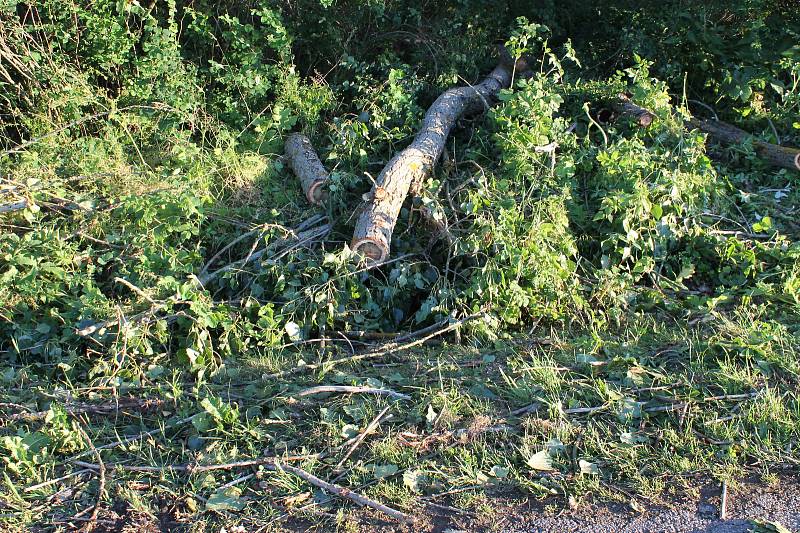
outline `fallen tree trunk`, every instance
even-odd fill
[[[389,254],[392,235],[401,207],[413,183],[419,184],[432,170],[441,155],[450,131],[460,117],[469,111],[478,111],[488,108],[495,95],[502,89],[510,86],[514,64],[504,60],[478,85],[450,89],[440,95],[427,111],[421,128],[411,145],[393,157],[378,176],[370,194],[371,200],[358,218],[351,244],[351,249],[371,260],[378,262],[385,260]],[[518,68],[525,63],[520,62]]]
[[[323,188],[328,179],[329,175],[319,158],[310,141],[305,135],[298,133],[290,134],[285,143],[285,154],[291,168],[300,181],[303,190],[309,202],[315,205],[321,205],[327,198],[327,191]]]
[[[700,130],[719,142],[725,144],[740,144],[752,138],[751,134],[737,127],[719,120],[704,120],[692,118],[685,123],[688,128]],[[800,149],[782,146],[754,139],[752,143],[758,156],[765,161],[773,166],[795,170],[800,170]],[[634,103],[622,95],[616,104],[615,108],[628,110],[624,114],[636,117],[650,117],[644,121],[640,120],[636,121],[645,128],[650,125],[655,116],[652,112]]]
[[[758,156],[773,166],[795,170],[800,170],[800,149],[782,146],[753,139],[752,143]],[[747,132],[737,127],[718,120],[701,120],[692,118],[686,123],[691,127],[707,133],[720,142],[728,144],[740,144],[752,136]]]

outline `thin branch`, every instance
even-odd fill
[[[88,468],[83,469],[74,471],[70,473],[60,477],[48,480],[38,484],[26,487],[24,490],[26,493],[35,491],[49,486],[69,479],[73,477],[79,476],[83,474],[93,472],[93,470]]]
[[[381,395],[389,396],[397,399],[408,400],[412,397],[389,389],[368,387],[364,386],[344,386],[324,385],[309,388],[297,393],[296,396],[301,397],[324,393],[344,393],[355,394],[359,393]]]
[[[374,509],[404,523],[410,523],[414,519],[410,516],[348,489],[325,481],[302,469],[285,463],[289,458],[277,459],[273,457],[231,463],[212,465],[171,465],[160,467],[135,466],[115,464],[114,467],[130,471],[145,472],[183,471],[189,473],[204,472],[212,470],[227,470],[244,467],[261,466],[266,470],[276,472],[284,471],[292,474],[315,486],[335,495],[352,501],[359,505],[369,507]],[[74,464],[95,470],[101,468],[100,464],[93,464],[75,460]],[[243,480],[239,478],[237,482]]]
[[[381,420],[389,410],[391,406],[387,406],[380,412],[360,434],[352,445],[337,464],[333,470],[333,474],[338,476],[332,481],[335,481],[341,477],[340,470],[345,462],[355,451],[359,447],[366,437],[368,435],[377,428]]]
[[[91,533],[95,526],[104,494],[106,482],[106,468],[104,463],[98,450],[91,439],[88,434],[84,429],[80,420],[77,420],[77,427],[89,446],[97,461],[97,469],[99,476],[99,483],[97,499],[91,514],[88,520],[82,529],[83,533]]]
[[[399,342],[387,343],[381,349],[332,360],[319,363],[305,365],[265,376],[274,379],[283,377],[307,370],[314,370],[321,367],[330,368],[339,364],[356,362],[368,359],[378,358],[390,354],[394,354],[408,350],[412,348],[423,344],[429,340],[436,337],[458,328],[468,322],[485,316],[485,312],[479,312],[456,321],[421,338],[405,344],[399,344]]]

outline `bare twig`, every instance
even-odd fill
[[[324,393],[346,393],[353,394],[360,393],[367,394],[384,395],[399,399],[409,400],[410,396],[388,389],[368,387],[364,386],[342,386],[325,385],[308,388],[296,394],[301,397]]]
[[[301,366],[266,376],[275,379],[294,374],[298,372],[309,370],[314,370],[321,367],[329,368],[339,364],[356,362],[367,359],[371,359],[401,352],[423,344],[429,340],[436,337],[458,328],[468,322],[476,319],[481,318],[485,315],[482,311],[475,314],[467,316],[414,341],[404,344],[400,344],[400,337],[394,342],[385,344],[381,349],[323,362]]]
[[[93,472],[93,470],[88,468],[83,469],[74,471],[66,475],[57,478],[51,479],[41,483],[35,485],[29,486],[24,489],[24,492],[32,492],[66,480],[84,474]]]
[[[302,479],[315,486],[340,497],[348,499],[359,505],[372,508],[403,523],[409,523],[414,520],[411,516],[396,510],[343,487],[327,482],[299,468],[277,462],[268,469],[276,471],[286,471]]]
[[[125,438],[121,440],[97,447],[95,448],[98,450],[111,449],[151,436],[155,435],[167,429],[171,429],[192,421],[195,418],[201,414],[199,413],[177,421],[169,426],[149,431],[136,435]],[[91,451],[85,451],[76,455],[72,459],[77,459],[91,453]]]
[[[720,513],[720,519],[725,521],[727,514],[728,485],[727,481],[723,481],[722,484],[721,502]]]
[[[16,202],[10,204],[0,205],[0,214],[25,209],[28,205],[28,200],[23,200]]]
[[[286,463],[289,458],[278,459],[274,457],[268,457],[246,461],[212,465],[169,465],[161,467],[152,467],[115,464],[114,467],[130,471],[145,472],[182,471],[189,473],[204,472],[214,470],[228,470],[238,468],[256,466],[262,466],[265,470],[277,472],[284,471],[292,474],[317,487],[342,498],[346,498],[360,505],[372,508],[402,522],[407,523],[412,521],[412,517],[348,489],[325,481],[300,468],[292,466]],[[101,463],[93,464],[75,460],[76,465],[94,470],[104,468]],[[240,478],[234,481],[239,482],[244,479]],[[307,459],[309,455],[302,458]]]
[[[340,470],[344,463],[349,458],[365,439],[368,434],[375,430],[379,424],[381,420],[389,410],[391,406],[387,406],[381,411],[359,435],[355,441],[340,460],[333,470],[333,474],[338,476],[331,481],[336,481],[341,475]]]
[[[120,413],[121,410],[136,408],[137,414],[160,407],[164,401],[157,399],[150,399],[142,400],[134,398],[120,398],[112,402],[97,404],[80,403],[78,402],[65,404],[63,407],[67,414],[74,416],[82,414],[105,415],[112,415]],[[26,412],[0,416],[0,419],[4,419],[12,421],[22,421],[29,422],[44,419],[50,411],[46,411],[30,412]]]
[[[305,461],[312,459],[321,459],[326,455],[322,453],[315,454],[281,457],[279,458],[272,456],[234,462],[204,465],[192,464],[186,464],[155,466],[147,466],[129,465],[121,463],[116,463],[105,465],[109,468],[117,469],[127,471],[149,473],[159,473],[171,471],[192,473],[198,473],[221,470],[234,470],[234,469],[268,465],[274,464],[278,460],[285,462]],[[95,470],[99,468],[98,464],[90,463],[76,460],[71,462],[78,466]]]
[[[86,431],[84,429],[80,420],[77,420],[77,427],[89,446],[96,459],[98,468],[97,469],[99,477],[99,483],[97,499],[89,519],[81,530],[85,533],[90,533],[95,527],[105,490],[106,478],[106,467],[102,460],[101,455]]]

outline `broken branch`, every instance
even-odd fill
[[[327,199],[327,191],[323,188],[329,178],[329,174],[324,167],[308,137],[300,133],[292,133],[285,141],[285,155],[291,168],[300,181],[303,190],[309,202],[315,205],[320,205]]]
[[[459,118],[469,111],[484,110],[500,90],[510,85],[514,66],[504,61],[494,69],[490,75],[477,85],[449,89],[437,98],[427,111],[422,126],[411,145],[393,157],[378,176],[370,194],[371,200],[357,220],[351,245],[354,251],[373,261],[384,261],[389,255],[392,235],[401,207],[413,184],[422,182],[431,171],[442,154],[447,137]]]
[[[740,144],[752,138],[751,134],[735,126],[719,120],[707,120],[691,118],[686,121],[687,128],[700,130],[722,144]],[[757,155],[766,162],[773,166],[795,170],[800,170],[800,149],[782,146],[758,140],[753,138],[752,143]],[[633,102],[621,94],[614,108],[625,110],[620,114],[635,117],[640,126],[646,127],[650,125],[655,117],[653,113]]]

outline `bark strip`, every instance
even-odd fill
[[[511,83],[513,66],[504,60],[487,78],[477,85],[449,89],[438,97],[427,111],[421,128],[411,145],[394,156],[378,176],[370,194],[371,200],[357,220],[351,246],[354,251],[373,261],[384,261],[389,255],[392,235],[401,207],[413,183],[420,183],[432,170],[442,153],[449,133],[460,117],[470,111],[478,111],[488,108],[497,93]]]
[[[700,130],[722,144],[740,144],[752,138],[751,134],[735,126],[719,120],[706,120],[691,118],[686,123],[687,128]],[[758,156],[766,162],[777,167],[800,171],[800,149],[782,146],[758,140],[753,138],[752,143]],[[615,109],[628,110],[620,114],[640,118],[636,121],[642,126],[647,128],[656,116],[652,112],[634,103],[626,97],[621,96],[615,105]],[[647,117],[643,122],[642,117]]]
[[[300,133],[292,133],[285,141],[285,154],[291,168],[300,181],[303,190],[309,202],[315,205],[321,205],[327,198],[327,192],[324,187],[329,178],[329,174],[324,167],[308,137]]]

